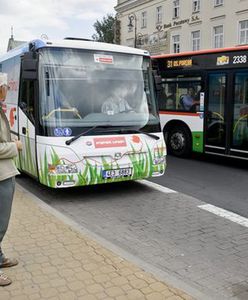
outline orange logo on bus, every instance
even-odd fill
[[[140,143],[140,141],[141,141],[139,136],[135,135],[133,135],[132,138],[132,142],[136,143]]]
[[[11,126],[12,128],[15,122],[15,116],[16,108],[14,107],[15,108],[11,108],[9,116],[10,127]]]

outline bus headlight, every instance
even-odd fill
[[[59,164],[61,165],[51,166],[50,164],[49,169],[49,173],[52,174],[73,174],[78,173],[78,169],[76,165],[74,164]]]
[[[153,160],[153,165],[156,165],[163,164],[167,161],[166,160],[165,156],[160,156],[162,157],[155,157]]]

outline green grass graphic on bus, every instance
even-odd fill
[[[33,150],[31,144],[32,142],[34,146],[34,140],[30,138],[29,131],[30,129],[28,119],[26,125],[27,131],[27,135],[26,135],[22,137],[23,149],[20,153],[20,162],[18,162],[19,168],[21,165],[21,169],[30,174],[36,177],[38,176],[37,171],[35,156],[35,151],[34,147]]]
[[[118,170],[122,168],[120,165],[119,160],[109,161],[103,156],[99,157],[101,163],[97,165],[88,158],[84,158],[81,163],[81,169],[72,174],[56,174],[56,170],[57,166],[66,165],[66,160],[60,157],[52,147],[50,152],[46,150],[43,157],[41,155],[39,162],[39,179],[42,184],[54,188],[64,184],[64,185],[72,183],[73,186],[81,186],[114,182],[146,178],[152,176],[154,173],[159,174],[163,174],[165,170],[166,166],[164,159],[165,153],[165,148],[163,144],[159,146],[155,147],[151,150],[146,143],[147,151],[145,152],[137,152],[131,144],[132,151],[126,155],[126,159],[129,159],[127,164],[132,170],[132,174],[129,176],[123,176],[112,178],[104,178],[103,173],[104,170]]]
[[[36,167],[35,160],[32,155],[30,139],[28,136],[26,136],[24,137],[25,141],[24,146],[24,150],[22,153],[21,163],[22,165],[22,169],[26,171],[30,174],[36,177],[37,177],[37,172]]]

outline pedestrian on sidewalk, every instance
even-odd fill
[[[8,88],[7,81],[7,74],[3,73],[0,73],[0,268],[12,267],[18,264],[18,260],[8,258],[4,255],[2,251],[1,244],[7,230],[9,222],[10,217],[15,185],[15,176],[19,173],[14,163],[13,158],[18,155],[18,151],[22,151],[22,143],[18,140],[12,141],[11,138],[10,127],[6,116],[2,108],[3,103],[6,98]],[[5,286],[11,284],[11,279],[0,270],[0,286]]]

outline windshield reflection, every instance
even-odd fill
[[[54,128],[65,127],[70,128],[72,132],[74,128],[81,129],[87,127],[109,124],[111,126],[135,126],[136,130],[150,124],[159,124],[159,120],[156,108],[151,77],[149,59],[141,56],[116,53],[108,53],[66,49],[43,49],[40,56],[40,124],[48,128]],[[53,135],[53,130],[50,131],[49,135]]]

